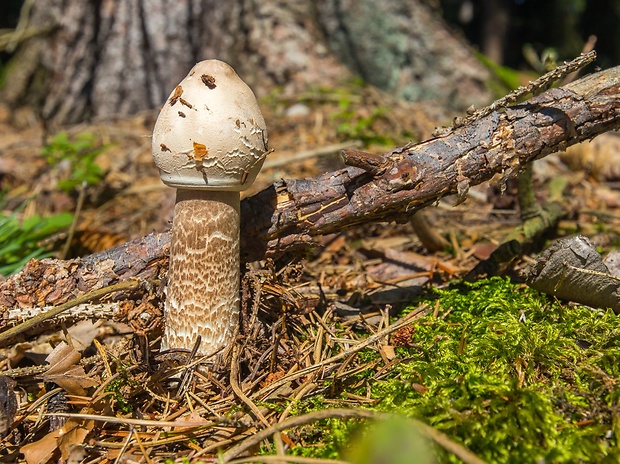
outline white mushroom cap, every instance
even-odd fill
[[[228,64],[217,60],[206,60],[196,64],[170,95],[159,115],[154,128],[152,144],[153,157],[164,183],[175,188],[242,191],[249,187],[260,170],[267,152],[267,136],[266,125],[252,91]]]

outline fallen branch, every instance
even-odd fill
[[[54,325],[58,323],[58,317],[64,312],[76,307],[80,307],[87,303],[98,301],[104,296],[123,291],[129,291],[138,289],[143,284],[137,280],[128,280],[110,286],[94,290],[65,303],[51,308],[45,311],[40,311],[36,314],[11,328],[0,333],[0,346],[4,346],[10,342],[14,342],[18,336],[27,337],[28,333],[32,332],[36,334],[41,333],[43,327],[48,320]]]
[[[457,194],[460,201],[465,200],[469,188],[497,176],[496,181],[501,182],[517,174],[527,163],[607,131],[620,128],[620,66],[609,70],[588,76],[565,87],[551,89],[521,104],[495,111],[448,134],[413,146],[400,148],[383,155],[376,155],[345,149],[345,162],[353,167],[303,180],[283,180],[242,203],[242,223],[246,225],[242,233],[242,252],[247,262],[313,245],[313,236],[336,232],[363,223],[382,221],[408,221],[413,213],[449,194]]]
[[[0,328],[14,325],[8,317],[10,311],[19,312],[20,308],[45,308],[60,305],[89,292],[130,280],[153,281],[164,276],[167,266],[167,255],[169,247],[169,238],[167,234],[151,234],[138,240],[133,241],[116,248],[81,259],[63,260],[54,259],[32,260],[28,262],[21,272],[0,283]],[[24,311],[24,315],[30,311]]]
[[[453,130],[447,134],[416,145],[402,147],[380,156],[353,150],[344,150],[345,160],[350,167],[309,179],[279,181],[256,195],[243,201],[241,207],[242,222],[241,245],[243,259],[247,262],[306,249],[315,245],[313,237],[340,231],[364,223],[382,221],[408,221],[415,212],[447,195],[457,194],[460,202],[465,199],[470,187],[491,179],[501,182],[517,174],[527,163],[608,131],[620,128],[620,66],[581,78],[565,87],[551,89],[521,104],[496,110]],[[62,303],[78,294],[133,277],[148,279],[159,277],[166,268],[169,234],[154,234],[81,260],[42,260],[28,266],[19,274],[0,284],[0,311],[18,306],[27,307]],[[45,280],[44,276],[66,275],[63,285]]]

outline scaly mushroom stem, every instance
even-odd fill
[[[171,237],[170,262],[165,310],[165,331],[162,348],[183,348],[191,350],[199,334],[202,339],[200,353],[211,354],[232,342],[239,323],[239,293],[240,265],[239,258],[240,194],[236,191],[219,191],[178,189],[176,199]]]

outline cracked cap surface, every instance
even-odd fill
[[[243,191],[252,184],[262,165],[268,150],[266,125],[253,92],[228,64],[218,60],[206,60],[196,64],[171,93],[161,110],[153,131],[152,152],[162,180],[167,185],[178,188]]]

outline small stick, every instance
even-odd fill
[[[157,429],[167,427],[182,427],[186,429],[193,428],[211,428],[217,424],[216,422],[203,420],[183,421],[170,421],[156,420],[138,419],[110,416],[104,416],[96,414],[66,413],[45,413],[44,417],[62,417],[85,420],[91,420],[101,422],[117,424],[128,426],[153,427]]]
[[[559,66],[533,81],[531,81],[525,86],[521,86],[516,89],[505,96],[497,100],[490,105],[480,110],[476,111],[468,117],[458,121],[454,127],[461,127],[487,116],[493,112],[515,103],[520,99],[529,94],[538,94],[550,87],[551,84],[560,80],[593,62],[597,57],[595,49],[586,53],[582,53],[576,58]],[[445,128],[449,131],[452,128]]]
[[[249,407],[255,417],[262,422],[265,426],[269,426],[269,423],[265,417],[254,403],[247,397],[238,384],[238,376],[239,372],[238,363],[238,345],[233,346],[230,374],[230,384],[236,396]]]
[[[15,378],[38,376],[46,372],[50,367],[49,363],[45,365],[37,365],[17,368],[9,369],[4,371],[0,371],[0,375]],[[86,366],[91,365],[99,361],[101,358],[99,354],[86,358],[82,358],[79,363],[82,366]]]
[[[358,140],[349,141],[344,142],[325,146],[305,151],[293,153],[289,156],[281,156],[277,158],[268,158],[263,165],[263,169],[269,169],[289,165],[292,163],[312,158],[334,154],[339,152],[344,149],[351,148],[358,148],[363,144]]]
[[[65,243],[59,256],[60,259],[64,260],[68,255],[71,245],[77,226],[79,219],[83,206],[85,198],[87,183],[86,181],[83,181],[81,185],[79,190],[79,194],[73,220],[70,226]]]
[[[229,450],[220,457],[223,463],[229,462],[235,457],[276,433],[287,429],[330,418],[352,418],[386,420],[402,417],[398,415],[362,409],[329,409],[316,411],[300,416],[293,417],[266,428],[249,437]],[[406,418],[409,422],[427,437],[446,450],[450,452],[467,464],[484,464],[484,461],[469,450],[451,439],[447,435],[420,421],[410,418]]]

